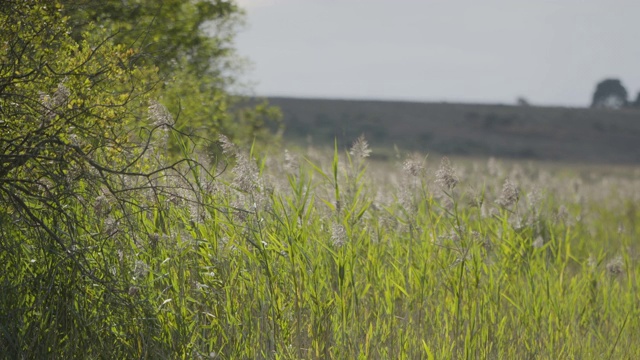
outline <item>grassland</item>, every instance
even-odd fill
[[[83,226],[73,229],[77,242],[62,254],[40,240],[38,227],[11,233],[3,226],[2,245],[21,251],[3,252],[1,351],[9,357],[38,358],[332,359],[631,359],[640,354],[637,335],[640,330],[638,240],[640,236],[640,170],[632,167],[602,168],[551,166],[533,162],[434,158],[419,154],[399,154],[395,160],[371,161],[367,142],[360,138],[349,151],[311,148],[259,156],[223,140],[228,166],[186,167],[180,177],[168,172],[151,179],[123,178],[121,183],[135,190],[126,202],[119,201],[117,187],[87,193],[79,202],[68,201]],[[13,216],[3,212],[3,222]]]

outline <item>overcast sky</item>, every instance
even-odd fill
[[[238,51],[253,62],[253,68],[246,76],[256,82],[256,95],[337,98],[496,103],[513,104],[520,95],[534,105],[588,106],[597,81],[610,77],[621,78],[633,101],[640,87],[640,0],[310,0],[238,0],[247,12],[247,25],[237,38]]]

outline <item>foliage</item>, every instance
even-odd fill
[[[203,84],[206,80],[196,78],[193,74],[183,70],[178,70],[173,74],[162,92],[161,101],[173,114],[177,114],[175,127],[188,135],[198,144],[206,147],[209,155],[220,155],[218,147],[214,142],[220,134],[224,134],[242,144],[249,144],[254,142],[264,148],[277,143],[279,136],[278,131],[281,127],[279,109],[270,106],[265,102],[256,105],[252,102],[230,94],[222,89],[211,88]],[[179,143],[170,143],[172,153],[179,153]]]
[[[209,76],[219,82],[235,80],[233,78],[223,79],[225,67],[233,66],[230,61],[234,52],[233,41],[240,19],[241,11],[232,1],[208,0],[198,0],[190,1],[170,0],[161,2],[149,0],[119,1],[79,0],[81,1],[62,1],[64,14],[70,18],[69,23],[72,30],[72,36],[77,40],[82,39],[91,28],[91,24],[98,24],[109,33],[115,34],[112,41],[118,44],[125,44],[129,47],[139,49],[145,60],[160,68],[162,74],[172,74],[179,65],[183,65],[197,77]]]
[[[234,96],[234,89],[241,85],[237,83],[240,67],[243,62],[235,52],[233,41],[238,28],[242,23],[243,12],[233,1],[213,0],[195,0],[191,1],[173,0],[166,1],[142,0],[129,1],[109,0],[94,0],[68,1],[64,0],[63,13],[69,16],[73,36],[77,39],[92,31],[91,24],[99,24],[101,30],[113,34],[112,41],[116,44],[123,44],[128,48],[136,49],[138,61],[158,67],[160,75],[164,81],[162,95],[159,100],[174,114],[178,114],[176,128],[191,135],[198,144],[208,146],[210,154],[217,155],[217,148],[210,145],[222,133],[239,142],[256,141],[260,146],[278,140],[273,131],[279,127],[279,113],[273,108],[265,110],[265,106],[251,107],[242,97]],[[179,154],[179,144],[171,141],[170,148],[173,154]]]
[[[134,251],[141,238],[146,238],[147,231],[140,217],[157,215],[159,198],[168,188],[160,186],[163,177],[185,178],[189,171],[177,169],[180,164],[188,162],[192,170],[197,163],[187,158],[172,164],[167,162],[164,142],[173,128],[170,117],[160,117],[163,107],[149,101],[157,96],[157,68],[139,65],[136,51],[121,44],[112,43],[107,32],[93,27],[79,43],[71,38],[59,5],[52,1],[14,1],[0,7],[0,41],[2,48],[0,67],[0,261],[5,266],[0,281],[0,291],[5,294],[0,301],[0,350],[8,357],[26,358],[53,357],[72,358],[98,357],[108,354],[116,358],[126,358],[169,354],[160,346],[149,346],[151,353],[142,344],[156,344],[157,323],[138,320],[153,317],[150,301],[140,301],[130,296],[132,276],[125,255]],[[147,122],[149,106],[154,123]],[[154,226],[161,226],[163,221],[156,219]]]
[[[619,79],[605,79],[597,84],[597,86],[593,96],[592,105],[593,108],[612,108],[616,109],[626,106],[628,102],[627,97],[627,91]]]

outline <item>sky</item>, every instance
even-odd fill
[[[533,105],[580,107],[589,106],[596,83],[606,78],[620,78],[633,101],[640,90],[640,0],[236,0],[247,12],[245,28],[237,35],[236,47],[253,64],[244,76],[255,84],[253,90],[257,96],[280,96],[361,99],[513,104],[520,96]]]

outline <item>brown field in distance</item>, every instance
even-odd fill
[[[281,108],[286,129],[284,140],[301,143],[311,140],[314,145],[332,144],[335,137],[341,147],[347,146],[361,134],[365,135],[374,148],[391,148],[395,145],[402,150],[452,155],[544,160],[582,163],[640,164],[640,110],[633,109],[613,110],[602,109],[439,103],[305,99],[272,97],[268,99],[271,104]]]

